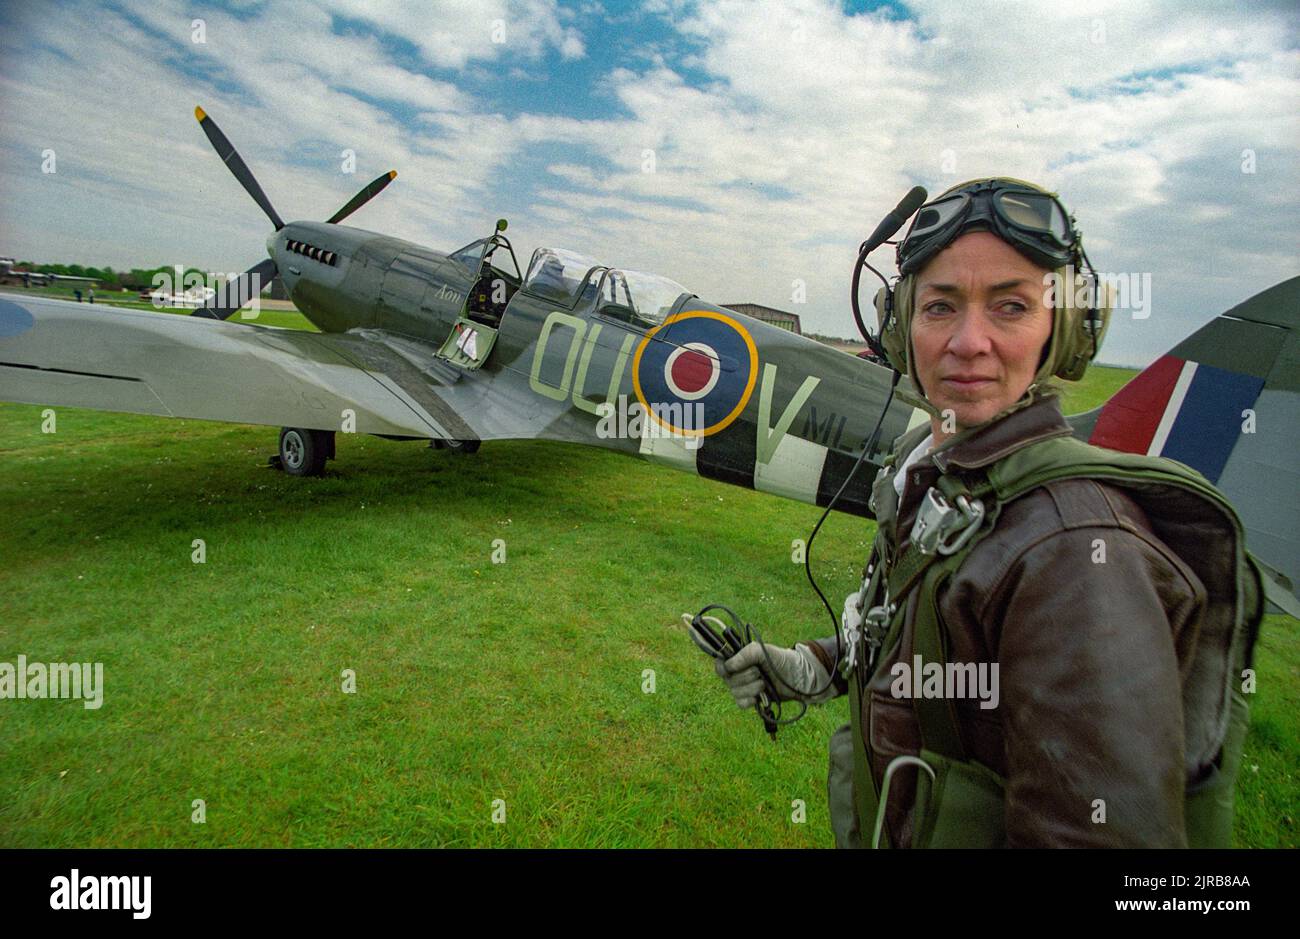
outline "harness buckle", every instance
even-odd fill
[[[868,610],[864,618],[864,630],[866,644],[868,648],[867,661],[868,670],[873,668],[877,657],[888,631],[890,621],[897,609],[897,604],[889,602],[886,591],[885,602]]]
[[[872,607],[863,614],[862,607],[870,587],[871,576],[864,580],[862,589],[846,596],[841,621],[845,633],[848,649],[844,666],[844,675],[850,673],[856,665],[859,643],[865,644],[868,650],[866,664],[869,669],[872,665],[888,631],[890,621],[897,609],[897,603],[889,603],[888,588],[886,584],[884,603]]]
[[[983,520],[985,512],[981,501],[961,494],[956,497],[956,505],[951,504],[936,487],[930,487],[918,510],[910,535],[914,548],[923,555],[950,555],[961,549],[975,533]]]

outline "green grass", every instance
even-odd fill
[[[75,701],[0,701],[0,846],[542,846],[831,846],[825,799],[826,740],[847,717],[843,701],[818,709],[770,743],[753,714],[739,712],[679,623],[679,614],[714,601],[734,606],[781,644],[829,633],[831,625],[791,558],[791,540],[806,537],[819,510],[581,447],[537,442],[488,443],[473,457],[365,437],[339,437],[339,457],[323,479],[292,479],[264,466],[275,430],[59,409],[57,434],[41,434],[40,407],[0,404],[0,661],[103,661],[105,705],[88,711]],[[1259,660],[1259,689],[1239,800],[1240,844],[1295,846],[1297,621],[1275,616],[1266,627]],[[854,588],[873,525],[836,513],[814,545],[814,568],[829,598]],[[357,694],[340,691],[342,670],[356,670]],[[193,799],[206,800],[206,824],[191,823]],[[195,538],[206,540],[206,564],[190,561]],[[505,540],[506,563],[491,563],[494,540]],[[807,822],[791,822],[794,799],[806,803]],[[506,824],[491,822],[496,799],[505,800]],[[655,693],[642,692],[646,669],[654,669]]]
[[[1088,411],[1103,404],[1131,379],[1137,374],[1137,370],[1118,367],[1098,366],[1094,365],[1089,368],[1083,381],[1077,382],[1057,381],[1057,385],[1061,388],[1062,408],[1065,413],[1070,414]]]

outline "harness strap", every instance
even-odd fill
[[[964,557],[964,551],[955,563],[946,558],[944,564],[932,564],[922,585],[916,608],[912,649],[924,666],[934,663],[943,670],[948,662],[947,631],[942,627],[936,599],[943,583]],[[955,760],[964,761],[968,758],[961,739],[955,701],[945,693],[935,699],[917,693],[923,677],[913,674],[914,708],[920,728],[924,748]]]

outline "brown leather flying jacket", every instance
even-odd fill
[[[998,705],[985,710],[974,698],[957,701],[958,723],[967,754],[1005,778],[1005,827],[1009,846],[1186,846],[1183,817],[1184,787],[1206,774],[1219,746],[1185,748],[1185,739],[1205,741],[1205,726],[1185,728],[1181,688],[1194,656],[1207,591],[1192,570],[1154,535],[1142,508],[1118,487],[1084,479],[1066,479],[1043,486],[1005,505],[993,531],[976,544],[938,601],[949,636],[949,662],[998,664]],[[913,662],[912,603],[899,645],[876,667],[863,699],[863,726],[878,788],[889,760],[900,754],[918,754],[922,742],[912,700],[891,694],[893,664]],[[1056,397],[1046,397],[993,422],[939,452],[944,462],[965,467],[984,466],[1029,442],[1060,433],[1065,424]],[[931,455],[910,467],[893,526],[883,505],[878,524],[906,542],[920,502],[940,474]],[[907,766],[893,775],[886,822],[893,845],[911,843],[916,768]],[[808,644],[846,692],[847,686],[835,670],[836,639],[832,637]],[[1105,822],[1097,822],[1099,799],[1104,803]],[[1096,563],[1098,545],[1104,545],[1105,563]]]

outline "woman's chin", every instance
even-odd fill
[[[976,402],[966,401],[948,400],[939,405],[942,419],[952,415],[959,430],[975,426],[984,423],[996,415],[1002,408],[992,401],[980,401]]]

